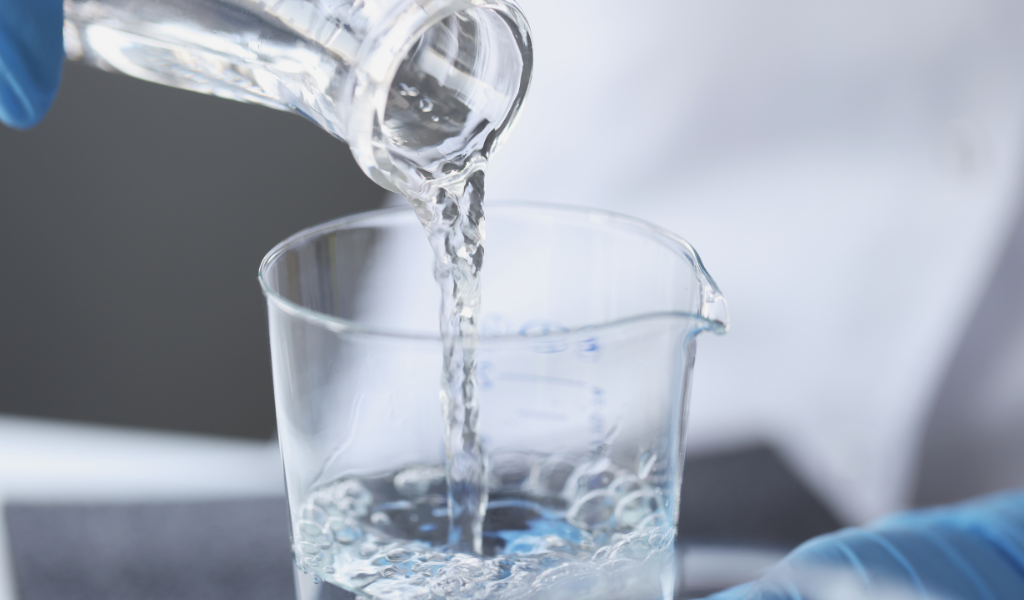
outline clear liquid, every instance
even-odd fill
[[[496,453],[488,482],[492,491],[483,528],[483,554],[455,552],[448,544],[445,469],[440,466],[414,466],[382,476],[344,479],[315,491],[299,511],[295,529],[298,567],[315,577],[378,598],[430,600],[527,598],[535,595],[547,598],[653,598],[661,596],[660,575],[670,562],[675,530],[662,508],[660,492],[636,474],[611,464],[607,457],[583,462],[560,456],[544,456],[519,453]]]
[[[483,266],[486,225],[484,214],[484,181],[490,135],[496,125],[464,104],[432,75],[418,68],[420,55],[453,46],[450,38],[458,33],[457,22],[452,28],[435,28],[425,37],[396,75],[389,99],[385,126],[392,135],[408,135],[401,144],[409,148],[432,146],[439,140],[454,137],[468,141],[463,152],[448,155],[438,162],[413,153],[395,163],[402,175],[397,180],[424,227],[435,256],[434,276],[441,289],[439,324],[444,353],[439,396],[444,417],[447,493],[448,530],[447,547],[458,551],[479,554],[483,553],[483,525],[488,505],[487,460],[477,428],[479,417],[476,374],[478,329],[477,320],[481,303],[480,272]],[[467,60],[455,56],[455,62]],[[408,124],[422,122],[413,128]]]
[[[483,208],[483,169],[472,170],[460,189],[443,188],[438,192],[436,204],[431,205],[431,219],[424,222],[435,256],[435,278],[441,287],[440,327],[444,351],[440,390],[440,397],[445,423],[445,443],[448,515],[450,519],[448,545],[454,549],[482,554],[482,530],[488,504],[487,461],[478,431],[479,407],[476,395],[477,382],[476,377],[478,328],[477,321],[481,300],[480,273],[483,262],[485,227]]]

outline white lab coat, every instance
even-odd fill
[[[1018,207],[1024,118],[1024,4],[1010,0],[774,0],[636,0],[520,0],[535,34],[536,64],[532,89],[517,127],[490,166],[488,199],[530,199],[602,207],[648,219],[682,235],[696,247],[731,304],[732,330],[725,338],[701,338],[692,397],[690,452],[760,441],[769,441],[842,518],[853,524],[907,505],[912,488],[923,426],[938,385],[1006,241]]]

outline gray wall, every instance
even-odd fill
[[[0,127],[0,413],[4,413],[264,438],[273,433],[274,419],[265,309],[255,273],[262,257],[275,243],[301,228],[381,204],[384,193],[359,172],[346,146],[297,116],[167,88],[69,63],[55,108],[40,127],[24,133]]]

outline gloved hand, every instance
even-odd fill
[[[960,505],[908,512],[885,519],[865,529],[848,529],[813,539],[797,548],[761,580],[711,596],[708,600],[829,600],[837,599],[1024,600],[1024,492],[1018,491],[991,496]]]
[[[30,127],[39,122],[52,103],[58,87],[64,55],[63,42],[63,0],[0,0],[0,121],[11,127],[22,129]]]

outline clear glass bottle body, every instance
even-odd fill
[[[514,120],[528,86],[533,61],[529,27],[514,0],[65,0],[65,48],[67,57],[157,83],[294,112],[308,118],[333,135],[349,143],[362,169],[382,186],[397,190],[396,180],[412,168],[436,173],[440,163],[474,153],[490,154]]]

